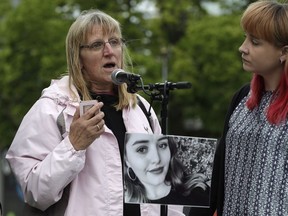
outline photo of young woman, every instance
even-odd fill
[[[207,183],[208,179],[204,174],[196,173],[187,174],[185,171],[185,167],[177,157],[177,143],[173,136],[163,135],[131,133],[127,133],[125,141],[124,168],[124,178],[125,202],[130,203],[146,203],[169,204],[204,207],[209,207],[209,192],[210,188]]]

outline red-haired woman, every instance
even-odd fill
[[[288,203],[288,197],[287,193],[288,183],[288,122],[287,118],[288,112],[288,65],[287,61],[288,41],[288,5],[270,1],[258,1],[249,5],[242,17],[241,24],[245,33],[245,39],[239,50],[242,55],[243,69],[252,72],[253,76],[250,84],[245,86],[235,94],[227,114],[224,131],[216,152],[213,171],[211,195],[211,215],[247,215],[252,216],[287,215]]]

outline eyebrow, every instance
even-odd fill
[[[157,141],[157,142],[165,139],[168,140],[168,137],[164,137],[166,136],[159,138]]]
[[[141,144],[145,144],[151,142],[148,140],[137,140],[131,145],[133,146],[134,145]],[[162,137],[158,139],[157,140],[158,143],[159,141],[167,139],[168,141],[168,138],[166,137]]]
[[[102,41],[106,41],[102,38],[99,38],[92,40],[90,43]],[[107,41],[111,40],[112,39],[120,39],[120,37],[112,36],[108,38]]]
[[[149,141],[147,140],[136,140],[132,145],[132,146],[135,145],[140,144],[149,143]]]
[[[248,33],[245,35],[249,35],[251,38],[260,40],[260,38],[255,36],[256,35]]]

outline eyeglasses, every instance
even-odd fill
[[[106,43],[109,43],[112,48],[117,48],[121,46],[125,43],[125,40],[121,38],[112,38],[107,41],[102,40],[98,40],[90,44],[85,45],[81,45],[80,48],[80,49],[85,48],[87,48],[91,50],[99,51],[103,49]]]

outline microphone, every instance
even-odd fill
[[[112,72],[111,76],[112,82],[117,85],[119,85],[125,83],[129,84],[134,83],[141,79],[141,76],[137,74],[128,73],[121,69],[116,69]]]

